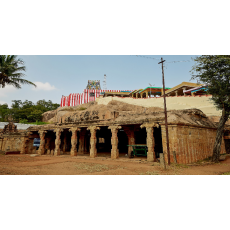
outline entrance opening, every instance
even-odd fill
[[[128,153],[128,138],[126,134],[123,129],[119,129],[121,130],[118,130],[118,144],[119,154],[124,153]]]
[[[135,144],[146,144],[147,133],[146,132],[146,128],[139,128],[134,132],[135,138]]]
[[[67,129],[65,129],[61,134],[61,144],[60,148],[62,152],[63,150],[63,153],[70,152],[71,148],[71,140],[72,132],[68,132],[70,131]]]
[[[47,143],[46,152],[49,148],[50,151],[55,149],[55,144],[56,134],[52,131],[48,130],[48,132],[46,134],[47,139]]]
[[[100,130],[97,131],[97,142],[96,146],[98,154],[99,153],[108,153],[106,152],[110,153],[111,151],[112,146],[111,145],[111,130],[108,129],[108,127],[100,127]]]
[[[39,133],[38,135],[38,131],[33,131],[32,133],[34,134],[30,135],[30,137],[28,141],[26,143],[26,147],[27,145],[26,149],[26,153],[30,154],[34,153],[35,150],[38,150],[38,147],[36,147],[33,145],[34,139],[35,138],[40,138]]]
[[[163,151],[162,138],[161,127],[157,128],[158,127],[154,127],[154,132],[155,148],[154,147],[156,158],[159,158],[160,157],[160,153],[163,153]]]

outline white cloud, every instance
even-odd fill
[[[7,104],[7,102],[0,100],[0,105]]]
[[[51,86],[50,83],[46,82],[45,83],[41,82],[33,82],[38,86],[36,87],[33,86],[33,90],[39,91],[37,90],[42,90],[49,91],[54,90],[57,88],[55,86]]]
[[[6,85],[5,88],[0,88],[0,103],[1,105],[6,103],[10,107],[12,103],[11,102],[9,99],[10,95],[14,94],[18,89],[11,85]],[[6,98],[6,102],[5,100]]]
[[[5,97],[6,97],[13,92],[14,92],[18,89],[11,85],[6,85],[5,88],[0,88],[0,98]]]

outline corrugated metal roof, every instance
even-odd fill
[[[165,93],[167,96],[167,94],[179,89],[182,89],[184,87],[189,87],[194,88],[195,87],[202,86],[202,84],[193,83],[189,82],[182,82],[182,83],[166,91]]]
[[[17,129],[20,130],[25,130],[31,126],[37,126],[33,124],[25,124],[19,123],[15,123],[13,124],[17,125]],[[0,122],[0,129],[4,129],[4,126],[10,123],[8,122]]]
[[[162,89],[162,87],[148,87],[139,92],[140,93],[146,90],[147,89]],[[167,89],[172,89],[170,88],[164,88]]]

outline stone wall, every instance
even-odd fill
[[[177,163],[182,164],[186,164],[196,162],[212,156],[214,143],[216,136],[216,129],[208,128],[203,128],[191,126],[179,125],[168,125],[169,136],[170,158],[170,162],[174,162],[173,151],[175,151]],[[167,154],[166,136],[165,125],[161,125],[162,133],[163,151],[165,155],[167,161]],[[226,152],[223,138],[221,148],[221,154]]]
[[[5,151],[21,151],[22,145],[24,139],[25,138],[20,135],[15,135],[11,134],[13,135],[8,135],[4,136],[4,137],[1,142],[1,148],[0,150]]]
[[[3,145],[4,141],[3,143],[3,138],[0,138],[0,151],[4,151],[2,149]]]

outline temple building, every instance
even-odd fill
[[[73,107],[74,103],[73,95],[68,102],[69,106],[61,107],[54,111],[50,111],[43,115],[50,124],[45,125],[31,126],[24,130],[18,132],[17,127],[10,121],[3,129],[0,136],[0,150],[4,152],[10,152],[15,151],[21,154],[27,154],[36,153],[42,155],[70,155],[75,157],[79,155],[88,156],[92,158],[99,156],[106,156],[114,159],[131,155],[133,145],[142,145],[147,147],[147,161],[152,162],[157,161],[160,153],[163,153],[166,161],[168,160],[167,156],[166,143],[165,116],[163,107],[157,106],[154,107],[154,103],[159,105],[164,103],[162,100],[163,92],[162,88],[153,87],[132,91],[108,92],[101,92],[99,81],[89,81],[86,90],[87,94],[96,100]],[[205,86],[192,83],[182,82],[181,84],[172,88],[167,88],[166,92],[168,107],[172,104],[171,109],[168,110],[168,121],[170,156],[170,161],[185,164],[195,162],[207,158],[211,156],[216,136],[217,125],[218,119],[211,119],[201,110],[202,108],[210,114],[217,111],[215,107],[210,101],[210,96],[201,96],[191,95],[194,91],[199,93],[205,90]],[[230,126],[226,124],[221,147],[221,153],[230,153]],[[194,101],[195,105],[201,105],[200,109],[193,108],[183,108]],[[40,145],[38,150],[33,144],[35,138],[40,138]],[[181,103],[180,106],[177,100]]]
[[[158,160],[160,153],[164,153],[167,162],[166,139],[166,135],[163,109],[157,108],[146,108],[116,101],[112,101],[105,105],[100,105],[96,102],[91,102],[75,110],[63,111],[60,110],[54,118],[55,122],[51,124],[39,126],[32,126],[27,129],[28,135],[23,141],[21,152],[23,154],[36,152],[33,142],[34,138],[40,138],[40,146],[36,153],[42,155],[44,154],[57,156],[67,154],[73,156],[84,155],[94,158],[102,154],[113,159],[130,154],[132,150],[131,145],[146,145],[148,149],[147,156],[147,161],[153,162]],[[169,132],[170,154],[170,161],[180,163],[191,163],[211,156],[217,128],[216,124],[207,118],[203,112],[197,109],[187,109],[189,110],[168,111]],[[225,131],[225,137],[222,142],[221,149],[221,153],[227,152],[228,140],[229,133]]]

